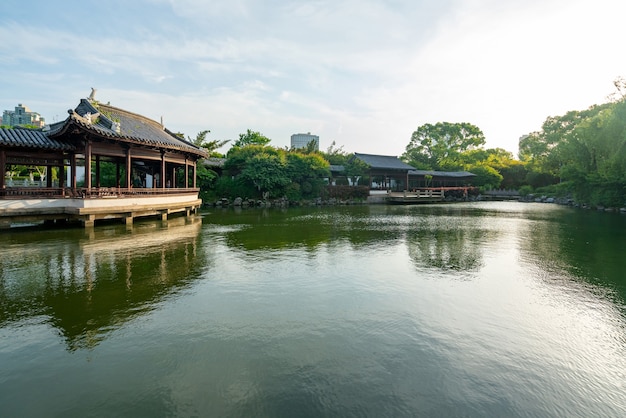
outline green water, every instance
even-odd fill
[[[20,229],[0,233],[0,417],[219,416],[317,417],[326,416],[557,417],[626,417],[626,215],[563,208],[555,205],[490,202],[446,205],[226,210],[209,211],[196,218],[140,222],[133,226],[103,225],[91,230]]]

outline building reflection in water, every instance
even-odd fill
[[[123,226],[107,226],[86,232],[82,230],[15,232],[6,235],[8,243],[0,260],[0,326],[17,326],[21,323],[44,322],[56,327],[65,339],[69,350],[93,347],[105,338],[108,333],[140,315],[150,311],[164,298],[190,285],[200,274],[208,260],[198,256],[202,223],[200,218],[176,218],[165,222],[138,223],[130,228]]]

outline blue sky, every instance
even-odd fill
[[[322,150],[334,142],[349,152],[402,155],[413,131],[422,124],[443,121],[473,123],[485,132],[488,147],[502,147],[516,154],[519,137],[539,129],[546,118],[608,101],[616,77],[626,77],[626,56],[624,52],[626,3],[621,0],[334,0],[301,1],[253,0],[171,0],[33,1],[3,0],[0,10],[0,110],[11,110],[20,102],[45,117],[47,122],[63,120],[71,109],[95,87],[97,100],[164,122],[169,129],[194,137],[200,130],[211,129],[210,139],[235,139],[249,128],[270,137],[274,146],[287,147],[292,133],[309,132],[319,135]]]

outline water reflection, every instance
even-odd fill
[[[453,229],[446,229],[435,231],[428,229],[421,229],[409,235],[407,239],[408,243],[409,255],[417,267],[427,266],[447,270],[447,269],[467,272],[476,270],[482,263],[482,247],[476,243],[484,238],[483,232],[479,230]]]
[[[565,274],[569,277],[578,278],[577,285],[596,289],[593,291],[603,293],[602,297],[609,297],[623,307],[626,300],[626,277],[624,270],[626,263],[622,256],[626,253],[626,217],[616,214],[598,213],[594,211],[567,210],[552,212],[550,222],[540,219],[535,222],[529,223],[520,242],[524,260],[534,263],[529,268],[540,269],[548,274],[543,275],[546,281],[559,282],[558,278]]]
[[[362,246],[379,245],[386,241],[395,240],[403,235],[405,226],[383,206],[358,206],[354,207],[338,207],[334,208],[320,207],[291,208],[286,210],[274,209],[254,209],[235,211],[230,209],[209,213],[204,220],[214,226],[230,227],[226,232],[226,244],[233,249],[245,251],[272,250],[303,247],[312,250],[321,246],[335,242],[347,242],[356,247]]]
[[[608,224],[606,244],[595,241],[594,219],[572,218],[556,206],[490,203],[404,207],[294,208],[283,210],[216,211],[205,214],[201,224],[139,223],[130,230],[116,227],[96,228],[92,237],[75,230],[2,235],[6,250],[0,264],[0,365],[0,416],[177,416],[624,416],[623,385],[626,366],[626,328],[621,275],[623,246],[616,231],[626,230],[624,223]],[[614,248],[615,255],[596,254]],[[52,330],[62,334],[62,344]]]
[[[154,308],[155,304],[184,287],[198,275],[208,260],[198,256],[200,240],[201,219],[176,218],[166,222],[138,223],[129,228],[124,226],[106,226],[90,230],[41,231],[38,235],[19,231],[2,234],[6,242],[0,262],[0,326],[4,327],[34,318],[54,326],[64,338],[70,350],[94,347],[110,332],[135,317]]]

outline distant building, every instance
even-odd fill
[[[291,149],[302,149],[307,147],[310,142],[314,141],[315,146],[314,147],[315,151],[319,151],[319,136],[313,135],[309,132],[307,134],[303,133],[293,134],[291,137]]]
[[[4,110],[2,118],[2,124],[8,126],[19,126],[32,125],[41,128],[45,125],[45,119],[39,114],[35,112],[30,111],[30,109],[22,104],[18,104],[18,106],[16,106],[14,111]]]

